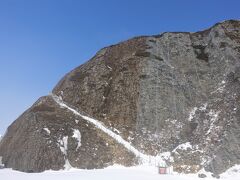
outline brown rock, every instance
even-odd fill
[[[155,36],[138,37],[100,50],[91,60],[68,73],[54,88],[53,93],[62,99],[66,104],[84,114],[100,121],[107,127],[130,143],[141,152],[150,155],[155,155],[168,151],[172,152],[178,145],[188,142],[193,146],[186,149],[177,150],[172,153],[173,161],[167,162],[177,167],[186,167],[178,170],[187,173],[196,172],[203,167],[215,174],[219,174],[235,164],[240,164],[240,113],[239,109],[240,91],[239,75],[240,63],[239,38],[240,21],[231,20],[219,23],[207,30],[194,33],[166,33]],[[71,166],[79,168],[102,168],[116,163],[129,166],[140,163],[135,155],[114,139],[92,124],[81,118],[65,108],[61,108],[49,95],[41,98],[29,109],[20,116],[8,129],[6,134],[0,143],[0,154],[6,167],[13,168],[21,171],[36,172],[52,169],[56,170],[61,169],[69,162]],[[77,130],[81,135],[80,142],[74,135]]]

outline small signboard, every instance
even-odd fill
[[[167,167],[158,167],[158,170],[159,174],[167,174]]]

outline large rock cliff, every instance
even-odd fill
[[[50,95],[41,98],[29,109],[20,116],[8,129],[0,144],[0,154],[6,167],[14,168],[21,171],[36,172],[52,169],[56,170],[70,167],[83,168],[102,168],[116,163],[129,166],[141,163],[140,157],[131,148],[149,157],[160,156],[169,166],[173,166],[175,171],[187,173],[196,172],[203,168],[216,174],[221,173],[235,164],[240,164],[240,41],[240,22],[236,20],[230,20],[217,24],[206,30],[194,33],[183,32],[165,33],[160,35],[139,37],[102,49],[89,61],[70,72],[59,82]],[[100,122],[100,126],[88,119],[90,117]],[[111,132],[98,128],[102,125]],[[132,147],[127,149],[126,142]]]

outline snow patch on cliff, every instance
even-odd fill
[[[203,104],[199,107],[195,107],[191,110],[189,114],[188,121],[192,121],[195,115],[197,110],[204,111],[207,109],[208,103],[205,103]]]
[[[68,145],[67,147],[68,141],[68,136],[65,136],[61,139],[63,140],[59,140],[60,148],[60,149],[64,155],[67,155]]]
[[[81,134],[79,130],[77,129],[73,129],[73,136],[72,137],[76,139],[78,143],[78,145],[76,149],[78,150],[81,145]]]
[[[181,144],[176,147],[172,152],[176,152],[179,148],[181,150],[185,150],[192,149],[192,144],[191,146],[190,142],[186,142],[186,143]]]
[[[194,117],[197,110],[197,107],[194,107],[190,112],[189,114],[188,121],[192,121],[192,120]]]
[[[58,140],[58,141],[60,148],[61,151],[64,155],[65,163],[64,168],[65,170],[69,170],[71,167],[72,169],[72,167],[68,159],[67,158],[68,143],[68,136],[64,136],[63,138]]]
[[[43,128],[43,130],[47,132],[48,135],[49,133],[49,136],[51,132],[50,131],[48,128]]]

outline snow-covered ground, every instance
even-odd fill
[[[4,169],[0,170],[0,179],[3,180],[43,180],[41,179],[48,180],[104,180],[143,180],[160,180],[158,179],[165,180],[197,180],[201,179],[196,176],[198,175],[185,175],[173,174],[161,175],[157,173],[157,168],[152,167],[148,166],[140,166],[128,168],[120,166],[113,166],[108,168],[99,170],[82,170],[72,169],[68,171],[48,171],[41,173],[24,173],[16,171],[9,169]],[[230,170],[222,175],[221,174],[221,179],[230,180],[240,180],[240,170],[239,166],[234,170]],[[207,180],[211,179],[212,180],[216,178],[207,177],[203,179]]]

